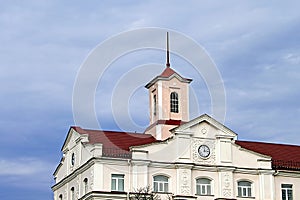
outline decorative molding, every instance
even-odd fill
[[[68,192],[66,188],[64,191],[63,199],[67,199],[67,192]]]
[[[223,196],[225,197],[229,197],[233,194],[231,193],[232,189],[232,173],[226,172],[223,175],[222,182],[223,188],[222,186]]]
[[[93,190],[94,180],[94,167],[91,167],[90,174],[90,182],[89,180],[90,184],[90,190]]]
[[[188,170],[183,170],[180,175],[181,190],[181,194],[186,195],[190,195],[190,183],[189,185],[190,181],[189,174]]]

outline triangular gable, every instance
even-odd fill
[[[78,127],[72,127],[74,126],[70,127],[66,138],[63,145],[61,149],[62,152],[65,152],[68,145],[71,140],[71,139],[74,133],[75,135],[76,133],[76,136],[80,137],[80,135],[75,129]]]
[[[177,134],[184,133],[188,133],[191,128],[195,126],[205,122],[209,124],[218,130],[220,130],[221,135],[232,138],[237,138],[237,134],[230,129],[213,118],[206,114],[204,114],[186,123],[175,128],[171,130],[172,133]]]

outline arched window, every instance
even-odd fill
[[[161,175],[157,175],[159,176],[154,176],[153,181],[154,188],[154,192],[168,192],[168,180],[169,178],[165,176]]]
[[[252,188],[252,183],[248,181],[239,181],[238,184],[238,196],[241,197],[251,197],[252,195],[252,191],[250,190],[252,190],[251,186]]]
[[[59,196],[59,200],[63,200],[63,195],[61,193]]]
[[[211,180],[206,178],[200,178],[196,180],[196,194],[199,195],[211,195],[212,193],[211,188],[212,188],[211,184]]]
[[[70,197],[71,195],[71,200],[75,200],[75,190],[73,186],[71,189],[71,194]]]
[[[153,114],[155,117],[157,110],[157,102],[156,95],[154,95],[153,98]]]
[[[83,192],[85,195],[88,191],[88,180],[86,177],[83,181]]]
[[[178,107],[179,108],[178,94],[176,92],[172,92],[170,95],[170,111],[174,113],[178,113],[179,111]]]

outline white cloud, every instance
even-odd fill
[[[4,159],[0,159],[0,176],[15,176],[20,177],[29,176],[38,177],[42,174],[45,174],[42,176],[48,176],[50,171],[53,170],[55,165],[46,161],[41,160],[37,158],[19,158],[15,159],[10,159],[12,160]]]

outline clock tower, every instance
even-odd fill
[[[168,32],[167,34],[167,58],[166,67],[162,73],[154,78],[145,86],[149,92],[150,123],[150,126],[146,129],[145,133],[153,135],[157,140],[164,140],[170,137],[171,133],[169,130],[182,124],[189,120],[189,84],[193,79],[184,78],[176,72],[170,67],[169,56],[169,47]]]

